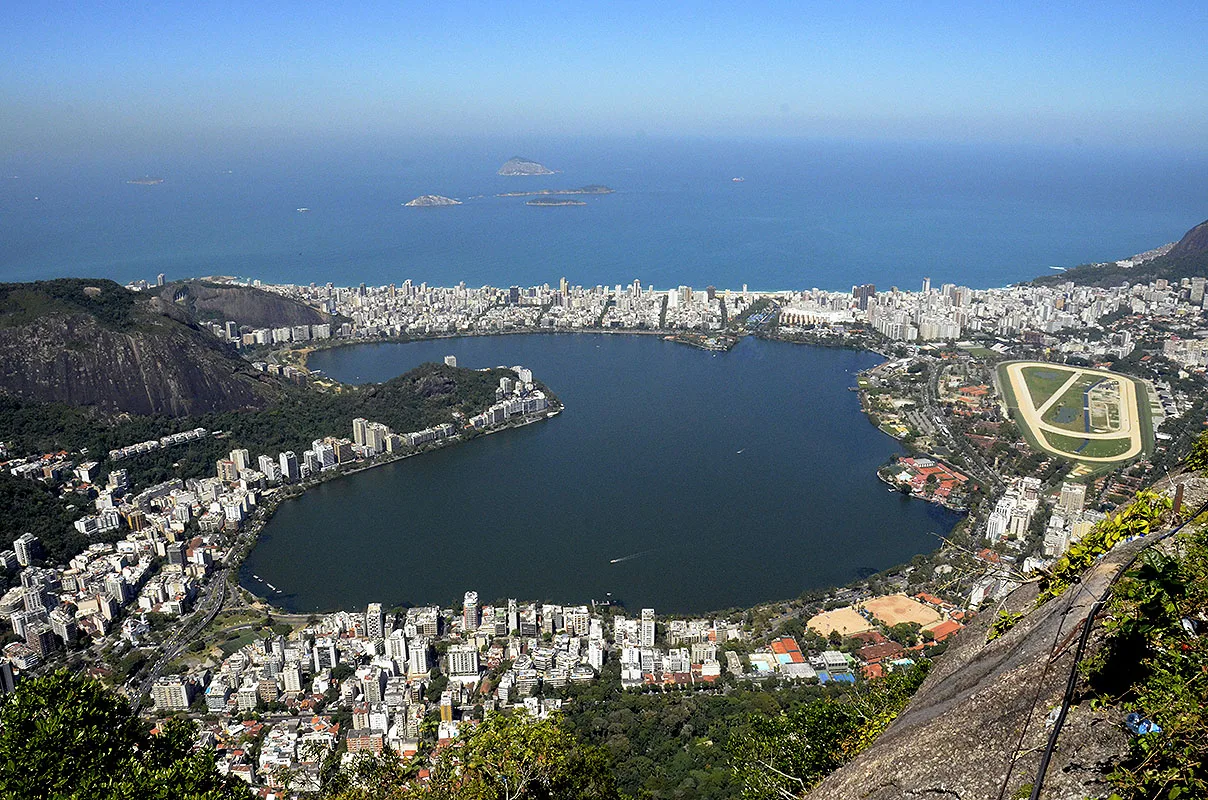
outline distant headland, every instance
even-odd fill
[[[501,166],[497,174],[503,176],[520,176],[551,175],[557,172],[552,170],[537,162],[515,155]]]
[[[531,191],[498,193],[496,197],[554,196],[575,195],[601,195],[615,193],[612,188],[602,185],[589,185],[577,189],[557,190],[548,189]]]
[[[542,207],[573,206],[584,206],[588,204],[583,201],[570,199],[535,198],[527,201],[524,205]]]
[[[132,185],[142,185],[146,186],[163,184],[164,178],[144,176],[144,177],[127,180],[126,183]]]

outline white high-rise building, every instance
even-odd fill
[[[431,664],[429,656],[429,639],[421,636],[411,641],[408,651],[408,670],[411,675],[422,675],[428,673],[431,669]]]
[[[370,603],[367,607],[365,618],[366,623],[365,628],[365,636],[371,640],[384,638],[383,625],[384,624],[382,607],[380,603]]]
[[[300,477],[299,464],[298,459],[294,451],[285,451],[280,454],[279,461],[282,479],[291,482],[296,482]]]
[[[355,444],[362,445],[366,444],[366,436],[368,420],[361,418],[357,418],[352,421],[353,431],[353,440]]]
[[[477,630],[479,623],[479,618],[478,593],[475,591],[467,591],[464,596],[463,603],[463,624],[464,630],[468,633]]]
[[[277,461],[270,456],[261,454],[258,458],[259,470],[265,477],[266,480],[271,483],[276,483],[281,480],[282,472]]]
[[[237,449],[230,452],[230,459],[235,465],[236,468],[240,473],[250,468],[251,461],[250,452],[246,449]]]
[[[14,541],[14,551],[19,564],[22,566],[28,566],[41,555],[40,539],[29,532],[23,534]]]
[[[407,667],[407,659],[408,655],[407,644],[404,631],[400,629],[396,629],[389,634],[385,640],[385,655],[395,662],[395,663],[401,671],[405,671]]]
[[[517,599],[509,599],[507,605],[508,633],[513,635],[519,631],[519,617]]]
[[[285,692],[302,692],[302,674],[301,665],[297,662],[292,662],[284,668],[282,675]]]
[[[478,651],[471,645],[454,645],[448,649],[449,675],[454,676],[477,676],[479,671],[478,660]]]
[[[1086,493],[1086,485],[1066,482],[1062,485],[1057,507],[1062,510],[1067,518],[1073,517],[1084,509]]]
[[[641,609],[640,624],[640,646],[646,648],[654,647],[655,643],[655,614],[654,609],[650,608]]]

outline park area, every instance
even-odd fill
[[[1088,471],[1112,467],[1136,457],[1152,446],[1153,434],[1148,402],[1139,402],[1138,398],[1148,398],[1145,385],[1133,378],[1105,370],[1041,362],[1016,361],[1000,364],[998,370],[999,383],[1009,408],[1026,439],[1034,448],[1077,462]]]

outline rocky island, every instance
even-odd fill
[[[164,180],[163,178],[145,176],[141,178],[130,179],[125,183],[132,185],[142,185],[146,186],[163,184]]]
[[[527,201],[525,204],[529,206],[544,207],[573,206],[584,206],[588,204],[583,201],[571,199],[560,199],[538,198]]]
[[[516,155],[510,159],[501,166],[497,174],[503,176],[518,176],[551,175],[557,173],[539,163]]]
[[[577,189],[557,190],[548,189],[522,192],[512,192],[500,193],[495,196],[499,197],[551,196],[578,195],[601,195],[615,193],[612,188],[601,185],[589,185]]]
[[[436,195],[423,195],[403,204],[405,207],[430,207],[459,205],[463,202],[452,198]]]

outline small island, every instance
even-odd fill
[[[428,207],[447,206],[462,205],[461,201],[452,198],[436,195],[423,195],[403,204],[405,207]]]
[[[557,173],[539,163],[519,156],[514,156],[501,166],[497,174],[503,176],[518,176],[551,175]]]
[[[164,178],[144,176],[145,177],[127,180],[126,183],[132,185],[141,185],[145,186],[158,185],[164,182]]]
[[[524,205],[542,207],[577,206],[584,206],[588,204],[582,200],[564,199],[555,199],[540,198],[527,201]]]
[[[614,193],[612,188],[602,185],[589,185],[577,189],[557,190],[549,189],[519,192],[512,192],[500,193],[495,196],[499,197],[551,196],[578,195],[602,195]]]
[[[729,333],[707,334],[691,331],[683,331],[662,337],[666,341],[684,344],[703,350],[717,352],[727,352],[737,345],[739,337]]]

